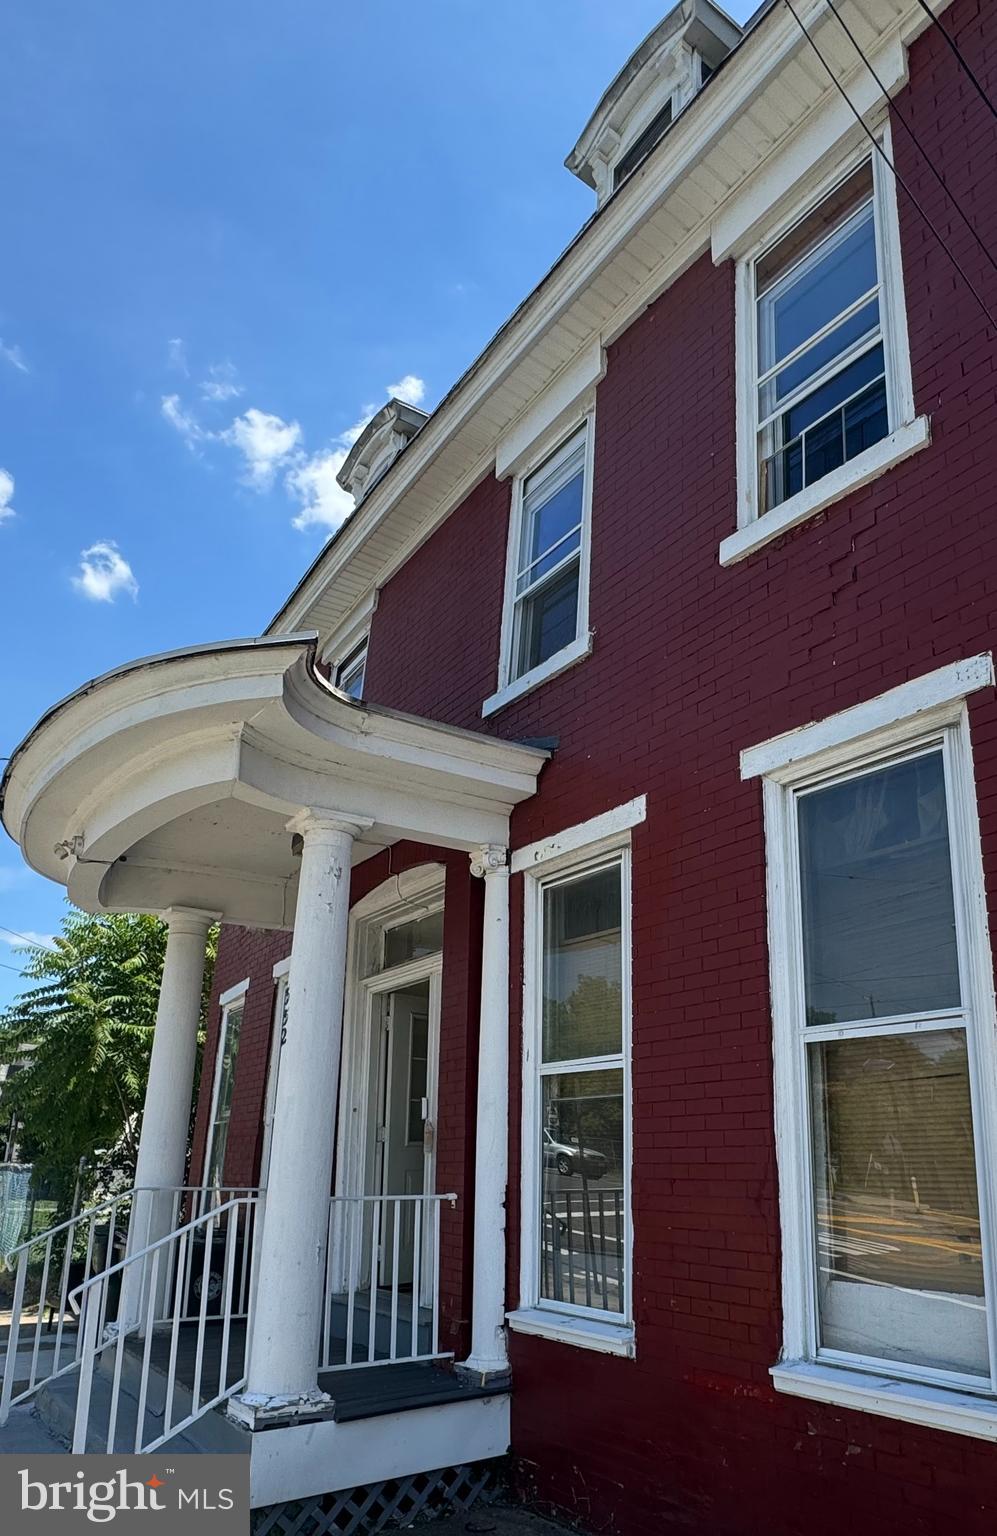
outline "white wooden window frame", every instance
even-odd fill
[[[807,196],[796,201],[790,212],[765,227],[764,235],[738,256],[735,274],[737,461],[737,532],[721,541],[719,556],[721,565],[734,564],[911,455],[930,440],[930,420],[915,415],[901,253],[895,178],[881,156],[864,137],[861,145],[840,158],[817,179],[806,178]],[[865,162],[871,160],[877,260],[880,283],[880,325],[883,337],[889,431],[883,439],[767,512],[759,511],[756,270],[759,259],[823,201],[836,186]],[[888,120],[876,132],[888,160],[894,159]]]
[[[225,991],[218,997],[221,1016],[216,1049],[210,1114],[202,1167],[202,1182],[207,1182],[215,1145],[217,1129],[217,1114],[221,1083],[222,1067],[229,1025],[229,1015],[234,1008],[244,1009],[245,999],[250,987],[250,979],[246,978]]]
[[[566,424],[562,422],[536,442],[526,462],[520,464],[513,479],[500,646],[500,658],[496,691],[482,704],[482,716],[487,717],[583,659],[592,651],[592,637],[589,630],[589,592],[591,549],[591,524],[595,434],[595,406],[593,398]],[[523,499],[526,482],[583,428],[586,434],[583,474],[578,592],[575,636],[566,646],[526,673],[513,677],[517,598],[516,584],[523,527]]]
[[[993,1146],[997,1117],[997,1015],[966,695],[995,681],[991,656],[985,654],[926,675],[843,713],[742,753],[742,778],[763,777],[776,1129],[782,1247],[783,1346],[780,1360],[770,1374],[779,1391],[993,1440],[997,1438],[997,1203]],[[915,1016],[925,1030],[965,1023],[969,1053],[992,1380],[989,1390],[960,1382],[956,1374],[818,1348],[810,1109],[804,1041],[910,1029],[910,1021],[878,1021],[874,1024],[803,1027],[801,922],[795,800],[800,790],[850,777],[941,745],[944,757],[962,999],[960,1009]]]
[[[513,861],[513,870],[524,872],[524,973],[522,1044],[520,1306],[506,1315],[511,1329],[598,1351],[632,1358],[636,1352],[633,1313],[632,1111],[632,895],[630,827],[645,817],[644,797],[561,834],[565,851],[557,851],[557,842],[533,845]],[[614,866],[619,866],[621,883],[621,942],[622,1040],[619,1054],[558,1064],[559,1069],[585,1070],[605,1066],[622,1067],[624,1136],[624,1306],[621,1315],[540,1297],[540,1231],[539,1208],[542,1166],[541,1135],[541,1093],[543,888]]]
[[[348,650],[342,653],[340,658],[335,665],[333,677],[335,686],[345,691],[342,680],[343,672],[356,670],[358,663],[362,661],[362,670],[364,678],[364,684],[361,689],[360,697],[364,697],[365,678],[367,666],[369,643],[369,631],[365,631],[356,639]]]

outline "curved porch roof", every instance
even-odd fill
[[[287,821],[304,808],[333,811],[373,824],[354,847],[356,863],[404,837],[467,850],[486,842],[507,843],[510,810],[534,792],[547,752],[353,700],[329,683],[316,668],[316,637],[311,632],[201,646],[135,661],[89,682],[48,711],[14,752],[0,785],[0,817],[33,869],[66,886],[70,899],[88,911],[162,911],[178,905],[216,911],[228,922],[284,928],[293,922],[298,869]]]

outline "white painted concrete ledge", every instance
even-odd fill
[[[916,418],[777,507],[746,524],[721,542],[719,550],[719,561],[722,566],[729,566],[743,559],[907,458],[930,442],[930,418],[923,416]]]
[[[506,1314],[509,1327],[515,1332],[539,1337],[603,1353],[633,1358],[635,1354],[634,1325],[557,1313],[538,1307],[520,1309]]]
[[[988,1440],[997,1440],[997,1401],[992,1398],[861,1372],[807,1362],[786,1362],[772,1368],[770,1373],[775,1387],[780,1392]]]

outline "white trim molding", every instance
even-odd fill
[[[647,809],[647,796],[643,795],[545,839],[539,840],[511,853],[511,869],[514,874],[533,869],[540,864],[545,866],[545,873],[551,871],[559,860],[566,859],[584,848],[588,854],[607,851],[618,844],[623,834],[646,819]]]
[[[986,652],[920,676],[846,710],[772,738],[740,753],[741,779],[746,780],[763,775],[785,782],[798,764],[811,762],[820,754],[848,744],[889,745],[888,734],[898,725],[907,736],[916,717],[919,729],[943,723],[936,712],[945,711],[944,720],[955,720],[965,697],[996,682],[992,653]]]
[[[506,1314],[511,1330],[631,1358],[635,1355],[633,1300],[632,1129],[632,919],[631,829],[646,817],[646,801],[644,796],[513,855],[512,871],[524,874],[520,1248],[519,1305]],[[623,1118],[622,1262],[621,1309],[618,1313],[541,1296],[542,1083],[546,1074],[568,1071],[622,1070]],[[541,1047],[544,888],[615,867],[620,873],[622,1034],[619,1053],[569,1062],[544,1062]]]
[[[563,429],[572,412],[578,413],[580,402],[606,374],[606,357],[601,338],[593,339],[552,382],[497,444],[495,470],[498,480],[518,472],[535,455],[538,443],[547,440],[550,434]]]
[[[224,1008],[234,1002],[247,993],[250,987],[250,978],[246,978],[228,989],[219,996],[218,1007]]]
[[[771,1371],[778,1391],[989,1439],[997,1438],[997,1201],[993,1161],[994,1130],[997,1125],[997,1015],[967,700],[967,695],[994,682],[993,658],[986,653],[937,670],[827,719],[775,738],[741,754],[741,778],[763,777],[767,902],[782,1263],[783,1342],[780,1361]],[[935,1311],[911,1312],[922,1292],[903,1290],[908,1313],[868,1323],[859,1346],[827,1322],[815,1222],[819,1190],[813,1161],[819,1138],[812,1102],[812,1053],[850,1041],[928,1038],[939,1031],[960,1032],[964,1040],[981,1242],[982,1296],[970,1343],[960,1321],[961,1351],[940,1340],[934,1356],[894,1343],[899,1330],[916,1326],[928,1335],[939,1325]],[[798,804],[852,779],[933,756],[942,764],[959,988],[952,999],[908,1013],[869,1006],[870,1018],[808,1013]]]

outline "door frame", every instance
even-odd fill
[[[372,1054],[373,1007],[380,996],[414,981],[430,979],[431,1118],[437,1131],[439,1038],[443,956],[441,952],[389,969],[379,969],[371,958],[379,954],[384,930],[405,921],[444,909],[446,867],[434,862],[394,875],[354,905],[350,916],[334,1186],[335,1197],[363,1195],[368,1167],[370,1084],[374,1062]],[[346,1274],[347,1251],[345,1242],[339,1241],[338,1283],[344,1287],[350,1277]],[[435,1144],[432,1172],[435,1176]]]

